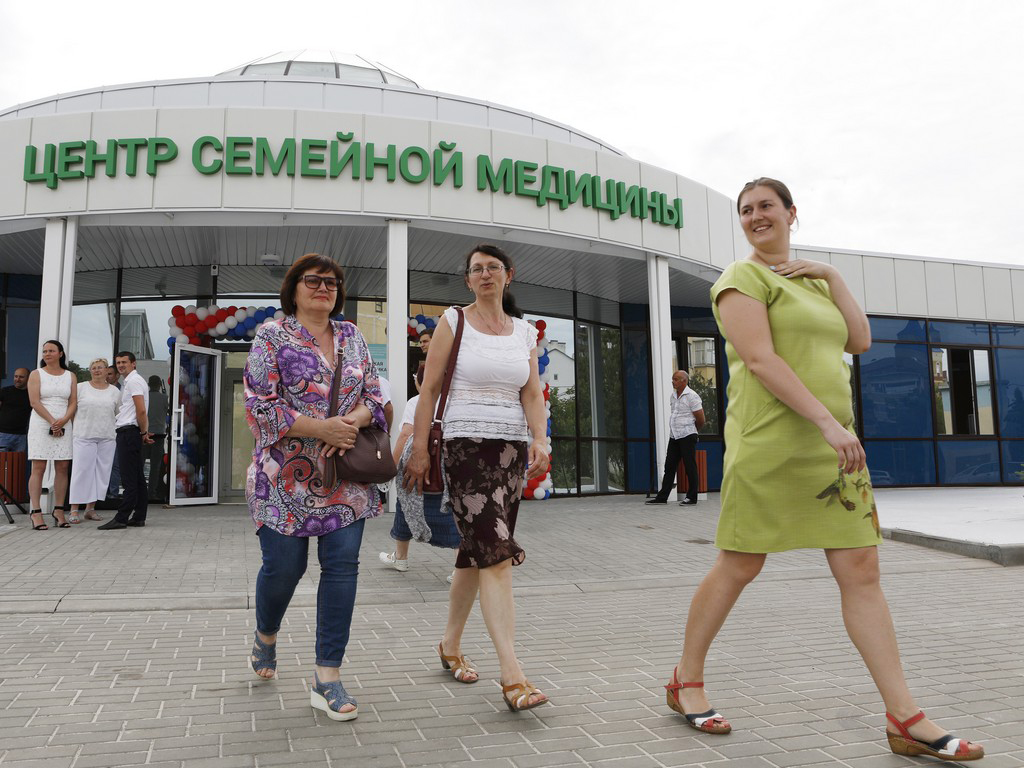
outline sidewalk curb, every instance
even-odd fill
[[[892,529],[882,528],[883,537],[894,541],[903,542],[964,556],[991,561],[1002,566],[1017,566],[1024,565],[1024,544],[999,545],[953,539],[898,528]]]

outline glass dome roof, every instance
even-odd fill
[[[384,83],[408,87],[419,88],[418,84],[410,79],[379,63],[372,62],[357,55],[317,49],[302,49],[279,52],[247,63],[218,74],[217,77],[245,76],[274,76],[333,79],[351,83],[379,84]]]

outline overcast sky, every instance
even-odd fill
[[[677,172],[731,196],[750,178],[767,174],[785,180],[794,193],[802,226],[793,241],[805,245],[995,262],[1024,263],[1024,254],[1016,230],[1024,217],[1015,207],[1024,171],[1024,5],[1016,0],[855,0],[615,3],[598,0],[439,1],[220,3],[4,2],[0,12],[0,107],[105,84],[210,75],[283,49],[330,48],[382,62],[431,90],[470,96],[531,111],[598,137],[634,157]]]

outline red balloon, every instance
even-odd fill
[[[200,340],[198,336],[193,335],[189,337],[189,344],[194,345],[192,346],[197,346],[200,344]]]
[[[536,328],[540,331],[542,331],[546,329],[546,323],[547,322],[542,319],[536,322]]]
[[[176,305],[171,308],[171,313],[173,317],[182,317],[185,313],[185,308],[181,305]]]
[[[231,305],[228,309],[228,313],[232,315],[234,315],[237,311],[238,307],[234,305]]]
[[[538,334],[538,341],[544,339],[545,335],[544,331],[539,331]]]

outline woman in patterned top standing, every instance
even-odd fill
[[[536,329],[525,322],[508,289],[516,272],[509,257],[495,245],[478,245],[465,257],[465,283],[476,299],[465,310],[465,325],[443,421],[445,479],[461,538],[451,590],[447,626],[438,650],[442,664],[461,683],[475,683],[479,677],[461,651],[462,634],[478,592],[482,614],[498,656],[504,701],[515,712],[544,704],[548,698],[527,681],[514,650],[515,628],[510,566],[522,564],[526,554],[513,538],[524,479],[542,475],[548,468],[545,409],[538,371]],[[406,467],[405,480],[408,489],[422,488],[429,468],[427,439],[459,318],[455,307],[447,309],[431,341],[415,419],[412,453]],[[528,429],[535,440],[527,447]]]
[[[378,381],[365,339],[354,324],[330,319],[341,311],[345,298],[342,269],[327,256],[309,253],[295,262],[285,277],[279,297],[286,317],[260,326],[254,338],[244,373],[247,419],[256,441],[246,484],[246,496],[259,536],[263,559],[256,586],[256,630],[251,662],[255,673],[267,679],[275,676],[277,634],[293,592],[306,568],[309,538],[316,535],[321,572],[317,600],[316,657],[310,704],[336,721],[356,718],[356,702],[341,685],[339,674],[349,636],[358,572],[358,556],[365,519],[381,514],[381,497],[375,485],[342,480],[334,487],[325,487],[322,479],[326,457],[353,447],[358,430],[374,422],[386,429]],[[330,390],[340,354],[338,415],[328,419]]]

